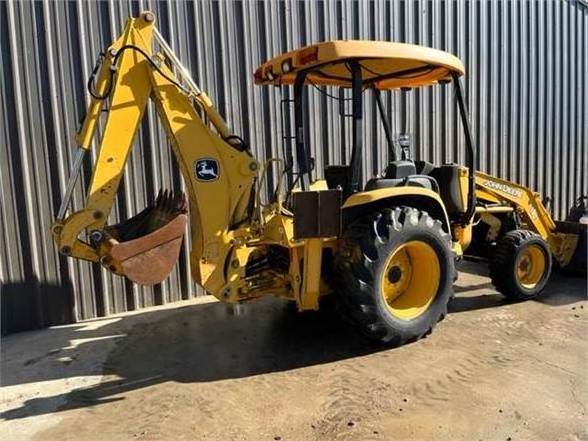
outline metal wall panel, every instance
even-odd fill
[[[137,287],[88,264],[65,259],[57,254],[48,230],[66,184],[74,150],[73,137],[88,101],[85,85],[97,54],[120,32],[126,18],[148,8],[156,13],[160,30],[192,72],[197,83],[207,90],[231,126],[248,140],[259,159],[280,155],[282,134],[291,124],[290,111],[281,120],[280,89],[252,87],[252,73],[257,65],[273,55],[313,42],[331,39],[363,39],[390,40],[427,45],[452,52],[465,61],[467,99],[479,154],[478,165],[481,170],[521,182],[552,198],[554,216],[562,219],[576,195],[588,193],[588,9],[585,3],[572,0],[550,1],[291,1],[285,2],[147,1],[1,1],[0,6],[0,186],[0,279],[5,297],[26,299],[30,315],[40,324],[85,319],[190,297],[201,293],[190,280],[187,246],[171,278],[155,288]],[[464,161],[464,140],[449,86],[393,93],[385,101],[393,114],[393,132],[412,131],[417,158],[439,161]],[[123,180],[112,219],[130,216],[144,207],[160,187],[180,187],[182,182],[153,109],[148,109]],[[350,153],[342,141],[350,136],[350,127],[340,127],[338,102],[311,89],[310,100],[315,109],[309,124],[317,170],[349,159]],[[387,159],[383,132],[378,123],[375,104],[369,96],[365,108],[365,177],[383,169]],[[81,209],[96,149],[84,165],[84,176],[74,195],[73,209]]]

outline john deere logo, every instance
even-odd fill
[[[219,163],[214,159],[205,158],[207,159],[200,159],[195,162],[195,172],[196,178],[200,181],[213,181],[219,178]]]
[[[510,195],[516,198],[522,197],[523,193],[521,190],[512,187],[502,183],[496,182],[490,180],[486,180],[482,185],[493,190],[497,190]]]

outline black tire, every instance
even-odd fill
[[[528,230],[514,230],[507,233],[497,241],[495,250],[489,266],[491,281],[499,292],[508,298],[515,300],[528,300],[536,297],[544,288],[550,276],[552,268],[552,258],[548,243],[537,234]],[[517,274],[517,268],[524,253],[528,253],[530,249],[540,250],[543,256],[544,269],[539,271],[540,275],[536,282],[525,284]]]
[[[351,223],[342,236],[336,257],[334,274],[338,291],[336,295],[341,311],[347,320],[358,327],[368,338],[393,346],[398,346],[417,340],[431,332],[437,322],[444,318],[447,312],[447,305],[453,294],[453,283],[455,274],[454,257],[449,234],[443,230],[441,222],[434,219],[425,212],[408,207],[396,207],[372,213]],[[417,317],[399,318],[390,308],[384,293],[384,284],[397,282],[384,279],[384,271],[388,271],[387,278],[393,270],[386,267],[402,247],[415,243],[423,243],[430,248],[429,254],[435,257],[439,265],[437,273],[438,285],[430,290],[433,295]],[[412,283],[412,273],[408,284]]]

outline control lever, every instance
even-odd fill
[[[404,160],[412,160],[412,156],[410,148],[410,135],[405,133],[403,133],[398,136],[398,144],[400,145],[402,158]]]

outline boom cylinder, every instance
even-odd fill
[[[68,182],[57,216],[57,220],[63,220],[65,216],[69,202],[82,167],[85,154],[87,150],[83,148],[79,148],[75,156],[74,163],[69,177]]]

